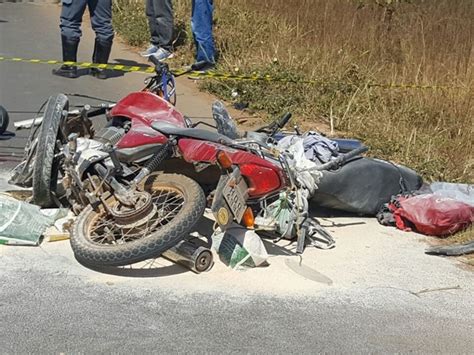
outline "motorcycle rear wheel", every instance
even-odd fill
[[[198,183],[186,176],[175,174],[162,174],[149,176],[142,189],[151,195],[153,204],[157,211],[152,217],[147,219],[146,225],[126,229],[119,226],[118,221],[101,209],[94,209],[89,205],[80,213],[73,227],[70,242],[76,259],[84,265],[97,266],[124,266],[159,256],[165,251],[184,239],[202,216],[204,211],[206,202],[204,194]]]
[[[38,143],[34,160],[32,189],[33,195],[33,203],[42,207],[49,207],[56,206],[54,196],[57,186],[59,163],[55,155],[59,150],[57,143],[59,133],[59,129],[61,122],[64,118],[63,112],[68,110],[68,98],[63,94],[58,94],[50,97],[47,103],[43,117],[43,120],[39,128]]]

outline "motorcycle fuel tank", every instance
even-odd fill
[[[131,128],[117,144],[117,148],[130,148],[150,144],[163,144],[167,139],[165,136],[151,128],[151,123],[158,121],[163,121],[179,127],[186,127],[184,116],[172,105],[167,101],[152,93],[148,92],[134,92],[121,99],[113,108],[110,112],[111,117],[125,117],[131,120]]]

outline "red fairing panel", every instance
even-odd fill
[[[149,92],[136,92],[128,95],[118,102],[110,112],[112,117],[117,116],[127,117],[133,122],[130,130],[117,144],[117,148],[127,148],[134,147],[146,144],[161,144],[166,142],[166,137],[151,128],[151,123],[155,121],[164,121],[180,127],[185,127],[185,121],[183,115],[172,105],[165,100],[154,94]]]
[[[200,162],[216,163],[216,154],[218,150],[224,150],[230,157],[235,165],[249,164],[254,164],[277,170],[281,170],[279,167],[266,160],[246,151],[234,149],[226,146],[211,142],[187,138],[179,139],[178,145],[183,156],[186,161],[191,163]]]
[[[183,156],[184,160],[191,163],[198,162],[216,163],[216,154],[218,150],[224,150],[230,157],[233,163],[241,167],[241,174],[246,177],[250,185],[249,194],[253,197],[260,196],[278,190],[283,184],[285,180],[284,175],[280,167],[251,153],[245,151],[233,149],[216,143],[191,139],[179,139],[178,146]],[[273,183],[263,187],[265,181],[270,175],[273,179]]]

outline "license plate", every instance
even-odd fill
[[[247,207],[246,202],[246,195],[247,187],[245,182],[242,178],[238,184],[235,178],[231,177],[226,184],[223,189],[223,195],[235,218],[237,222],[240,222],[245,211]]]

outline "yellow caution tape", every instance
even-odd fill
[[[62,65],[67,65],[80,67],[85,68],[95,68],[112,70],[128,72],[137,72],[146,73],[150,74],[155,72],[155,68],[148,66],[128,66],[116,64],[103,64],[87,62],[80,62],[64,61],[54,60],[32,59],[28,59],[16,57],[8,57],[0,56],[0,61],[4,61],[19,62],[37,64]]]
[[[269,75],[254,74],[250,75],[244,75],[228,73],[224,73],[213,71],[191,71],[184,69],[175,69],[170,71],[175,75],[180,75],[185,73],[189,74],[189,78],[209,78],[221,80],[259,81],[288,83],[307,84],[317,85],[321,83],[314,80],[305,80],[273,77]],[[34,59],[30,59],[15,57],[8,57],[0,56],[0,61],[4,61],[19,62],[36,64],[63,65],[75,66],[85,68],[95,68],[127,72],[133,72],[151,74],[155,73],[155,68],[151,66],[129,66],[118,64],[102,64],[87,62],[79,62],[52,60]],[[369,83],[367,87],[377,87],[391,89],[465,89],[465,87],[441,85],[421,85],[417,84],[381,83]]]

